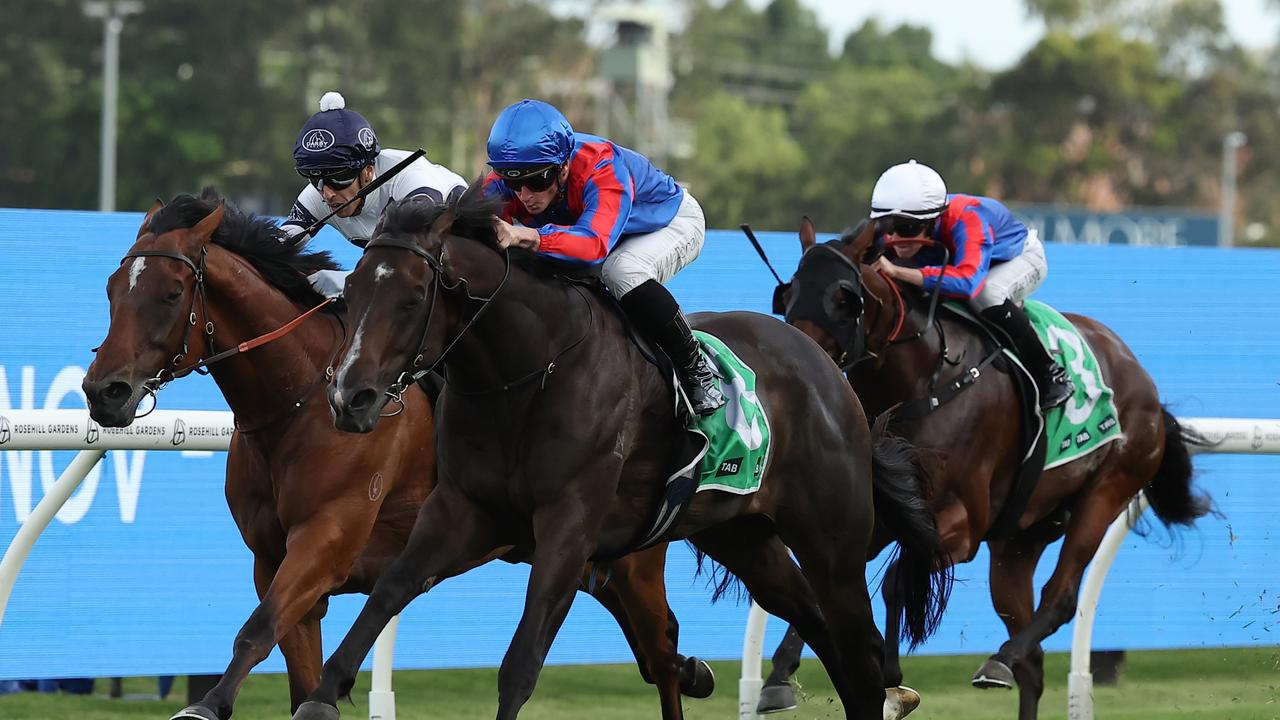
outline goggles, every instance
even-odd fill
[[[932,225],[933,219],[921,219],[903,216],[889,216],[878,220],[878,230],[885,235],[895,235],[901,238],[913,238],[921,235]]]
[[[558,180],[560,165],[549,165],[531,170],[527,168],[495,168],[494,172],[499,176],[505,186],[513,192],[517,192],[526,187],[532,192],[543,192],[547,190]]]
[[[322,190],[325,185],[336,191],[341,191],[351,186],[360,175],[361,169],[343,169],[339,170],[319,169],[315,170],[299,171],[299,174],[308,179],[311,185],[318,191]]]

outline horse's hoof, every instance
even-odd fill
[[[798,705],[794,689],[790,683],[766,686],[762,689],[756,710],[757,714],[763,715],[783,712],[795,709]]]
[[[886,698],[883,711],[883,720],[900,720],[910,714],[920,705],[921,697],[919,693],[913,689],[905,686],[886,688]]]
[[[293,715],[292,720],[337,720],[341,717],[337,707],[316,701],[308,701],[303,703]]]
[[[976,687],[982,689],[1014,689],[1017,683],[1010,668],[1004,663],[993,658],[987,660],[974,676],[971,683]]]
[[[181,710],[172,716],[169,720],[221,720],[211,709],[198,705],[191,705]]]
[[[679,673],[681,694],[694,699],[703,699],[709,697],[715,690],[715,676],[711,668],[706,662],[694,657],[687,657],[682,666]]]

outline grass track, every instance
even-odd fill
[[[1216,720],[1280,720],[1280,648],[1130,652],[1120,686],[1095,689],[1098,720],[1164,720],[1169,718]],[[658,717],[655,693],[641,682],[632,665],[549,667],[543,672],[536,694],[520,716],[532,720],[587,718],[603,720],[635,720]],[[1016,696],[1009,692],[970,689],[967,680],[983,659],[977,656],[907,658],[905,669],[909,684],[923,692],[924,702],[912,720],[1011,720],[1016,717]],[[396,673],[397,720],[480,720],[494,717],[496,706],[496,669]],[[165,720],[184,704],[185,682],[179,679],[169,700],[112,700],[102,697],[27,694],[0,696],[0,718],[7,720],[50,720],[57,717],[84,720]],[[287,688],[283,675],[253,675],[248,682],[237,705],[235,720],[287,719]],[[799,674],[804,701],[797,712],[773,716],[781,720],[843,719],[826,677],[816,661],[806,659]],[[686,714],[690,719],[736,719],[737,663],[713,662],[719,684],[715,695],[707,700],[685,702]],[[1047,658],[1047,689],[1040,706],[1043,720],[1065,719],[1067,655],[1054,653]],[[343,704],[343,718],[367,718],[368,674],[362,674],[356,685],[354,705]],[[154,678],[127,679],[125,693],[155,693]],[[106,681],[99,681],[98,690],[105,691]]]

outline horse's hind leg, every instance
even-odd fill
[[[1015,680],[1023,680],[1017,672],[1018,665],[1030,662],[1040,651],[1040,643],[1073,618],[1076,611],[1080,582],[1085,568],[1093,556],[1111,522],[1123,511],[1129,498],[1118,495],[1120,483],[1107,483],[1106,486],[1098,486],[1078,500],[1067,523],[1065,537],[1054,572],[1042,590],[1039,604],[1028,623],[1006,642],[992,658],[1015,670]],[[1020,720],[1029,720],[1036,717],[1036,704],[1026,695],[1020,694]]]
[[[990,559],[989,583],[994,608],[1012,638],[1030,623],[1034,609],[1034,571],[1046,546],[1060,535],[1059,530],[1041,531],[1037,526],[1009,538],[989,541]],[[988,660],[974,677],[973,684],[978,688],[1008,687],[1015,681],[1019,692],[1019,717],[1024,720],[1036,717],[1038,703],[1044,689],[1043,650],[1037,642],[1020,662],[1008,667],[998,655]],[[1047,525],[1052,528],[1061,527],[1050,521]]]
[[[816,595],[831,636],[839,649],[847,684],[841,696],[849,720],[879,720],[883,719],[886,694],[881,664],[883,660],[883,639],[875,623],[865,577],[866,555],[872,521],[869,501],[865,512],[859,513],[856,503],[839,504],[837,498],[831,498],[824,508],[805,519],[791,518],[795,527],[804,527],[804,532],[792,532],[780,522],[782,538],[794,553],[806,578]],[[838,507],[845,509],[839,516],[824,517],[825,513],[839,513]]]
[[[812,589],[767,520],[761,517],[745,517],[702,531],[690,538],[696,545],[744,583],[755,601],[767,612],[791,623],[804,642],[810,646],[823,664],[838,693],[843,699],[850,691],[839,648],[833,641]],[[877,706],[877,720],[881,709]]]
[[[404,550],[379,578],[353,625],[335,652],[324,665],[319,685],[293,715],[295,720],[336,719],[338,698],[349,694],[359,667],[388,621],[402,610],[411,600],[432,587],[436,580],[448,572],[464,567],[490,553],[500,544],[491,529],[499,526],[482,510],[451,485],[441,485],[428,496],[420,511]]]

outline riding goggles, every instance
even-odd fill
[[[494,172],[499,176],[505,186],[513,192],[517,192],[526,187],[532,192],[543,192],[550,188],[558,179],[560,166],[556,165],[549,165],[534,169],[524,168],[495,168]]]
[[[357,169],[327,170],[322,169],[318,170],[299,171],[299,174],[306,178],[318,192],[325,186],[337,191],[343,190],[351,186],[359,176],[361,170]]]
[[[903,238],[913,238],[921,235],[932,225],[933,219],[922,219],[903,216],[888,216],[878,220],[878,227],[881,233],[887,235],[891,234]]]

